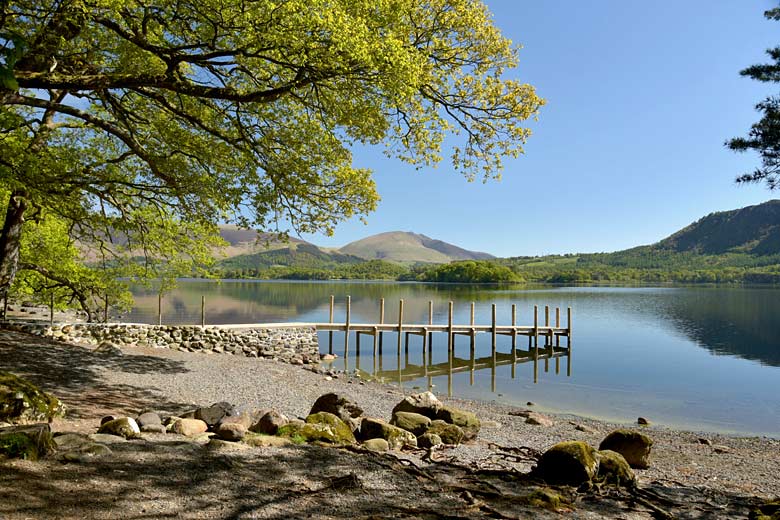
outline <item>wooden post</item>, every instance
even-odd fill
[[[428,374],[428,368],[426,356],[426,345],[427,341],[428,329],[423,327],[422,342],[422,360],[424,371],[424,375],[427,376]]]
[[[201,302],[201,327],[205,327],[205,321],[206,323],[205,314],[205,295],[202,295]]]
[[[399,365],[400,367],[400,359],[402,347],[402,343],[403,335],[402,337],[403,315],[403,309],[404,303],[402,298],[399,302],[398,330],[398,337],[397,352]]]
[[[516,362],[516,343],[517,339],[516,320],[516,304],[512,304],[511,309],[512,336],[511,344],[512,350],[512,360],[513,366],[512,370],[514,379],[514,365]]]
[[[550,325],[550,319],[549,306],[545,304],[545,327],[549,327]],[[545,343],[546,345],[549,341],[550,337],[549,336],[549,329],[546,333]]]
[[[560,328],[560,308],[556,306],[555,313],[555,327],[556,329]],[[560,358],[556,356],[555,361],[555,371],[556,375],[560,373]],[[555,340],[555,346],[557,349],[560,345],[560,338],[559,334],[554,334]]]
[[[428,320],[428,324],[431,325],[433,324],[433,301],[430,299],[428,307],[429,315]],[[429,356],[432,364],[432,346],[433,332],[429,332],[428,343],[429,352]]]
[[[50,295],[50,325],[53,325],[54,321],[54,295],[52,292]]]
[[[162,323],[162,292],[158,292],[158,325],[159,327]]]
[[[385,299],[381,297],[380,302],[380,319],[379,323],[384,325],[385,307]],[[383,332],[379,331],[379,354],[381,359],[383,349]]]
[[[549,362],[552,342],[549,333],[550,320],[549,310],[549,306],[545,304],[545,325],[546,329],[545,334],[545,345],[548,349],[547,355],[545,358],[544,368],[545,372],[549,372]]]
[[[475,302],[471,302],[470,317],[470,325],[473,327],[475,324]]]
[[[344,351],[345,363],[348,356],[349,337],[351,306],[351,296],[347,295],[346,298],[346,309],[345,326],[344,347]]]
[[[373,355],[375,359],[377,357],[378,337],[379,336],[378,327],[375,326],[373,329]]]
[[[538,307],[536,304],[534,307],[533,334],[534,340],[533,351],[534,373],[534,383],[538,382],[538,340],[539,336],[538,323]]]
[[[572,311],[570,306],[567,309],[567,377],[571,377],[572,353]]]
[[[451,368],[454,349],[453,321],[453,312],[454,304],[450,300],[448,308],[448,352],[450,360],[450,368]]]
[[[329,323],[333,324],[334,316],[334,295],[331,295],[330,298],[329,319]],[[329,354],[332,355],[333,353],[333,330],[329,330]]]
[[[495,372],[496,355],[497,342],[496,327],[496,303],[492,304],[491,315],[492,315],[491,322],[491,351],[493,367],[493,371]]]

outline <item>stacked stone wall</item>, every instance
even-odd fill
[[[291,325],[282,327],[218,326],[165,325],[127,324],[103,324],[69,323],[64,324],[20,323],[6,322],[2,327],[18,330],[69,343],[83,343],[97,345],[108,342],[121,346],[133,346],[178,349],[182,351],[225,354],[272,358],[296,364],[315,363],[319,361],[319,353],[316,329],[312,327]]]

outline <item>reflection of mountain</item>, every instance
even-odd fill
[[[717,354],[732,355],[774,366],[780,366],[780,300],[777,289],[744,288],[730,288],[728,289],[705,289],[675,292],[675,296],[663,299],[663,308],[676,327],[699,345]]]

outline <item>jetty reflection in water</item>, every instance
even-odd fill
[[[407,340],[400,356],[392,347],[385,353],[384,342],[394,346],[397,333],[386,333],[381,336],[375,355],[371,347],[362,346],[356,338],[354,351],[340,352],[339,357],[333,361],[333,367],[349,372],[353,369],[364,378],[380,382],[397,384],[401,387],[414,383],[418,387],[424,386],[428,391],[434,388],[433,378],[447,377],[447,395],[453,397],[453,379],[456,374],[469,373],[469,383],[472,387],[476,381],[490,373],[490,391],[496,393],[497,368],[509,366],[512,380],[518,379],[518,365],[531,365],[533,382],[538,383],[540,370],[564,377],[560,372],[565,371],[565,378],[572,375],[572,359],[568,348],[547,341],[537,349],[532,346],[530,339],[528,349],[517,349],[507,352],[497,352],[493,355],[477,355],[478,349],[473,342],[459,348],[458,341],[453,341],[453,352],[448,356],[446,341],[435,347],[432,334],[428,339],[426,348],[417,342]],[[322,346],[329,341],[327,333],[321,333],[320,340]],[[458,350],[466,350],[466,357],[458,357]],[[337,337],[334,342],[338,345],[343,341]],[[475,377],[476,372],[481,372],[480,376]]]

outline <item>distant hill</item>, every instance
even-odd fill
[[[454,260],[485,260],[495,258],[491,255],[486,253],[470,251],[442,241],[430,238],[424,235],[408,232],[395,231],[377,234],[348,244],[338,250],[340,252],[369,260],[376,259],[404,263],[447,263]]]
[[[735,210],[712,213],[704,217],[652,246],[653,249],[714,255],[728,253],[748,253],[763,255],[780,253],[780,200],[771,200],[764,203]]]
[[[270,233],[261,233],[251,229],[243,229],[233,225],[223,225],[219,227],[221,237],[230,245],[222,249],[217,253],[218,257],[229,258],[245,255],[249,255],[281,249],[295,248],[299,245],[305,244],[312,245],[305,241],[290,236],[288,242],[282,241],[274,234]]]

